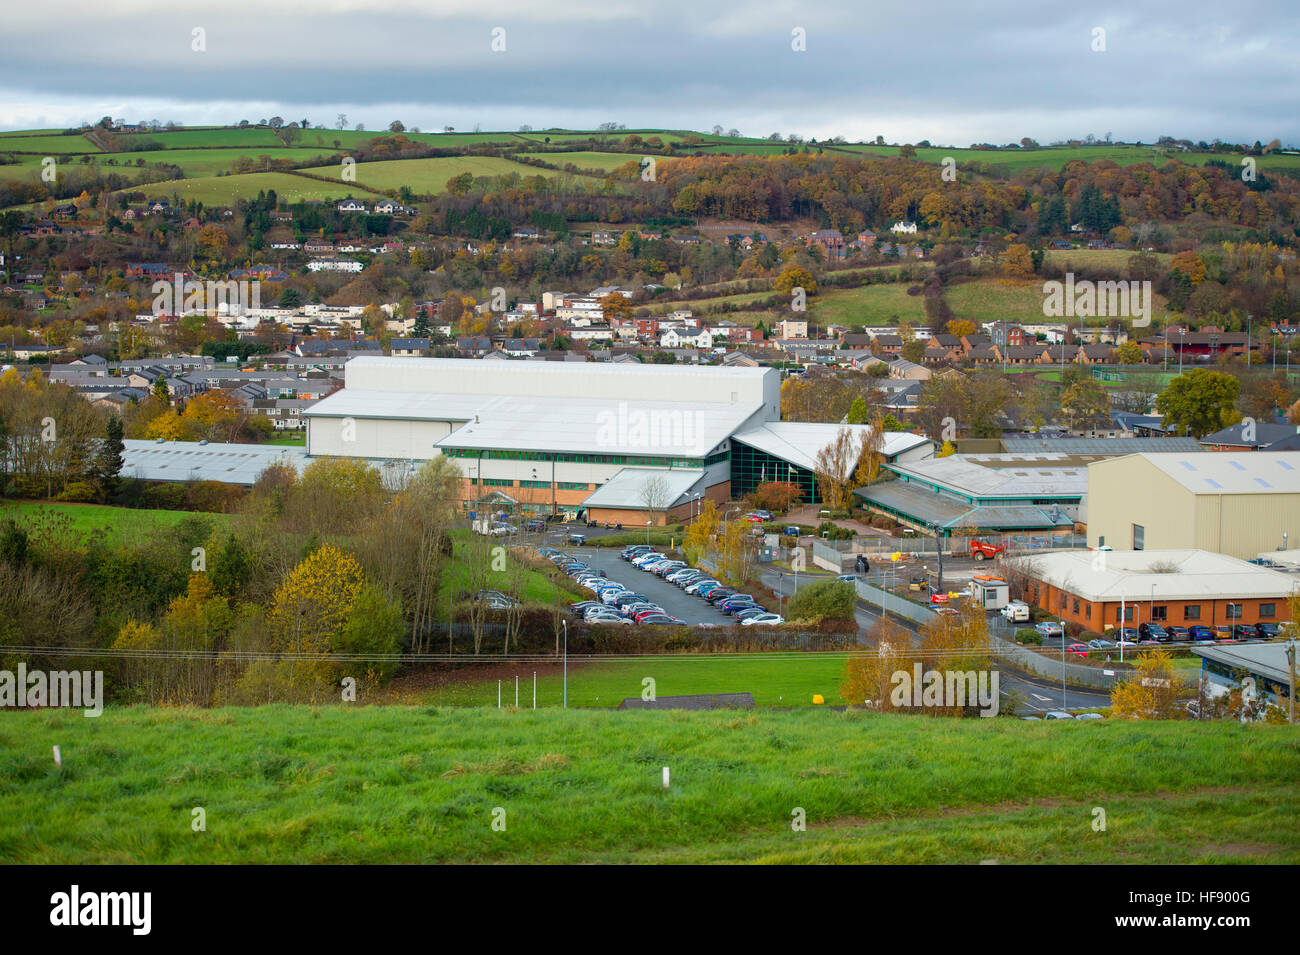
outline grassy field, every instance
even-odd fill
[[[1040,323],[1048,320],[1043,313],[1044,302],[1043,283],[1039,280],[1015,280],[1000,278],[983,278],[970,281],[955,283],[945,287],[944,296],[956,317],[979,323],[997,320],[1031,323]],[[1164,315],[1168,307],[1167,299],[1158,293],[1154,293],[1153,315]]]
[[[639,155],[624,153],[605,153],[586,151],[582,152],[565,152],[524,154],[561,167],[571,163],[582,169],[597,169],[608,172],[618,168],[630,162],[639,162]],[[656,163],[670,161],[666,157],[658,156],[652,152],[648,155],[655,155]]]
[[[88,504],[0,501],[0,521],[9,518],[37,519],[50,515],[67,519],[69,531],[82,535],[102,531],[108,541],[119,541],[144,535],[159,527],[173,525],[188,518],[199,517],[220,521],[227,518],[221,514],[196,514],[196,512],[116,507]]]
[[[428,158],[358,163],[355,168],[357,182],[369,187],[384,190],[408,186],[419,194],[439,194],[445,191],[448,179],[467,172],[476,177],[500,176],[515,172],[522,177],[539,176],[549,179],[564,174],[556,171],[529,166],[498,157],[480,156]],[[341,164],[310,168],[302,171],[312,174],[337,179],[341,174]]]
[[[658,696],[708,693],[751,692],[758,707],[814,707],[813,694],[820,694],[827,705],[844,705],[838,689],[846,661],[843,653],[814,653],[790,657],[706,657],[688,654],[648,657],[643,660],[571,664],[568,676],[568,704],[578,707],[616,707],[626,697],[640,698],[644,678],[653,678]],[[436,687],[423,700],[433,706],[496,707],[498,678],[507,681],[509,701],[513,701],[513,677],[519,677],[521,706],[532,706],[532,674],[537,670],[537,707],[561,706],[563,699],[563,677],[554,666],[539,667],[528,664],[494,666],[493,675],[478,680],[470,674]]]
[[[900,321],[923,326],[928,320],[925,315],[923,295],[909,296],[906,291],[912,283],[890,283],[847,289],[828,289],[809,299],[809,318],[820,325],[836,324],[851,325],[885,325],[896,315]]]
[[[820,711],[691,713],[461,710],[401,707],[321,708],[274,706],[251,709],[109,709],[97,720],[52,710],[8,712],[0,722],[0,861],[8,863],[816,862],[971,863],[1237,862],[1297,863],[1300,853],[1294,818],[1300,807],[1300,737],[1293,728],[1225,723],[1030,723],[1007,719],[944,720]],[[1094,806],[1108,814],[1105,832],[1092,830]],[[808,831],[793,830],[792,814],[805,811]],[[191,828],[197,807],[206,814],[203,832]],[[61,746],[62,770],[50,760],[53,745]],[[672,772],[669,790],[660,783],[664,766]]]
[[[0,143],[0,151],[37,152],[54,155],[73,153],[101,153],[102,151],[83,135],[22,135],[6,136]]]
[[[169,199],[175,194],[186,200],[194,199],[209,205],[228,205],[235,199],[256,197],[259,191],[274,189],[282,202],[341,199],[350,195],[362,196],[366,195],[353,184],[341,183],[336,185],[285,173],[251,173],[241,175],[204,177],[155,183],[131,188],[127,191],[143,193],[147,197]]]

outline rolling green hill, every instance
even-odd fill
[[[98,718],[51,710],[8,712],[0,725],[0,862],[17,863],[791,862],[977,863],[1234,862],[1297,863],[1300,853],[1294,818],[1300,807],[1300,750],[1292,727],[1228,723],[1024,722],[1014,719],[958,720],[818,711],[636,712],[419,708],[359,705],[220,709],[109,708]],[[1094,807],[1106,809],[1107,829],[1093,832]],[[206,829],[192,830],[193,809],[205,810]],[[807,832],[791,829],[798,809],[807,814]],[[61,746],[62,770],[50,759],[53,745]],[[661,786],[662,767],[670,768],[670,788]]]

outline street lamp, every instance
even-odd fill
[[[646,542],[648,546],[650,542],[650,528],[653,520],[647,520],[646,524],[647,528],[647,535]]]
[[[1066,638],[1065,621],[1060,619],[1059,623],[1061,630],[1062,664],[1061,676],[1062,680],[1062,711],[1067,710],[1066,687],[1066,672],[1065,668],[1066,662],[1065,656]]]

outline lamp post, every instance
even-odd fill
[[[1185,328],[1180,327],[1179,331],[1180,335],[1179,364],[1179,375],[1183,375],[1183,357],[1185,349],[1185,336],[1186,332]]]
[[[1061,676],[1062,680],[1062,711],[1067,710],[1065,658],[1066,638],[1065,621],[1060,619],[1059,624],[1061,628],[1062,666]]]

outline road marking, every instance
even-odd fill
[[[1050,702],[1051,698],[1046,696],[1041,695],[1036,693],[1031,693],[1037,700]]]

